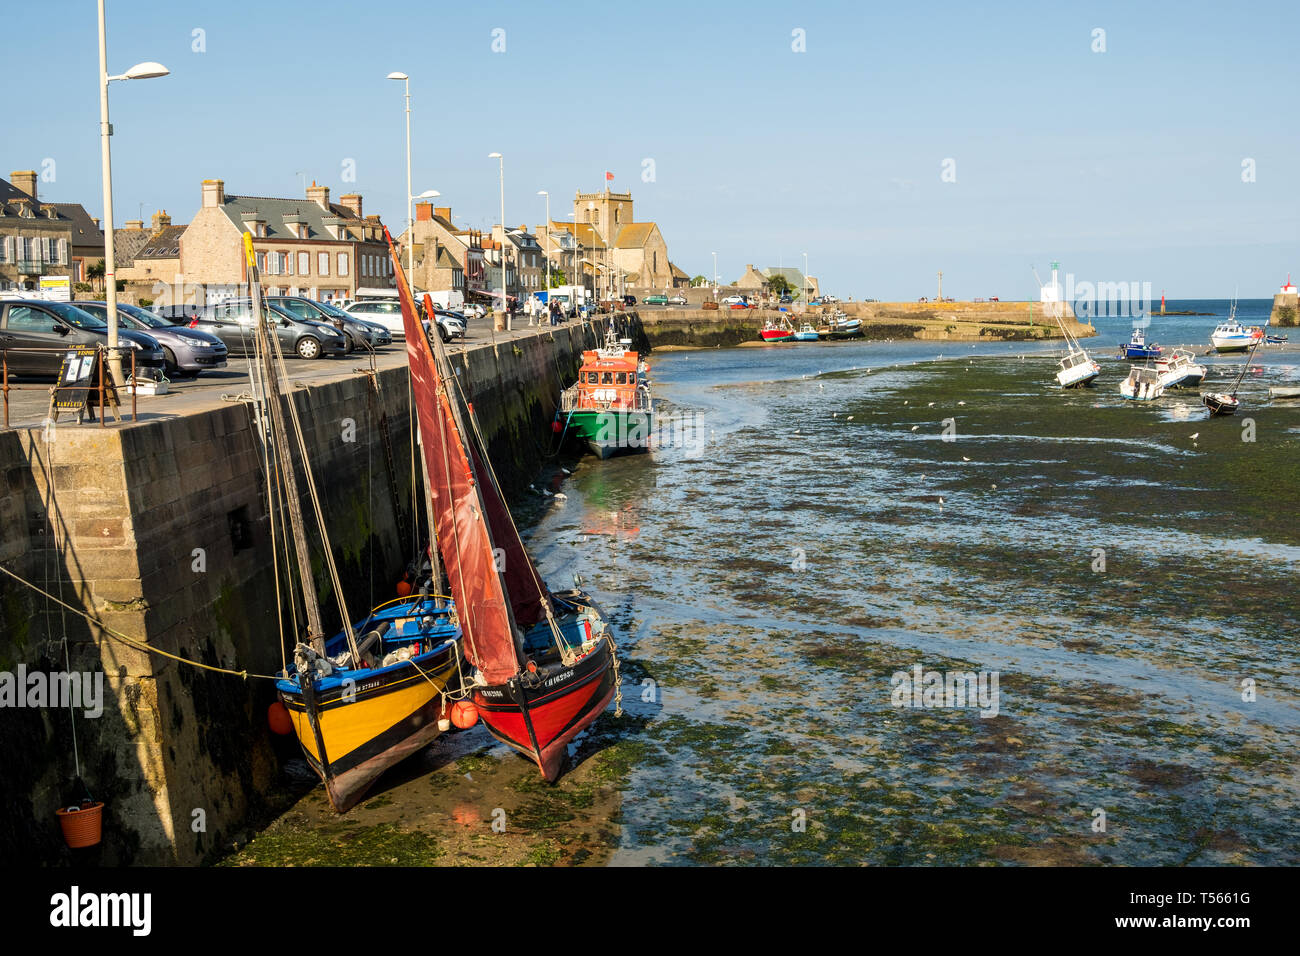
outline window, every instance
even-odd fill
[[[18,331],[51,331],[56,323],[52,317],[39,310],[24,306],[9,308],[7,330],[11,332]]]
[[[589,372],[587,378],[588,384],[598,384],[599,373],[595,372]]]
[[[317,258],[317,271],[320,276],[328,276],[330,272],[329,268],[330,260],[329,252],[319,252]]]
[[[306,252],[298,252],[298,273],[305,276],[310,273],[310,254]]]
[[[294,275],[294,268],[293,255],[290,253],[281,253],[282,267],[283,274]]]
[[[257,267],[260,272],[266,272],[267,264],[265,252],[256,252],[256,257]]]
[[[348,253],[344,252],[339,252],[337,259],[337,276],[347,276],[349,273],[348,269],[349,263]]]
[[[621,385],[627,385],[627,372],[617,372],[616,384]]]
[[[13,248],[14,237],[10,236],[5,236],[0,242],[0,263],[12,261],[14,257]]]

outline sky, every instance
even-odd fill
[[[549,190],[552,219],[565,220],[576,190],[612,188],[633,193],[637,221],[657,221],[676,265],[695,274],[735,281],[747,266],[802,266],[840,297],[906,300],[935,295],[938,270],[947,296],[1030,298],[1054,258],[1075,281],[1149,283],[1172,298],[1270,297],[1290,272],[1300,278],[1300,62],[1293,7],[1282,3],[801,3],[757,1],[716,3],[350,2],[288,0],[271,4],[106,0],[110,75],[152,59],[172,70],[167,78],[111,83],[115,224],[163,209],[181,224],[199,207],[201,180],[219,177],[232,194],[299,197],[314,179],[335,197],[353,191],[398,234],[405,225],[405,118],[399,70],[411,76],[413,193],[435,188],[464,224],[481,229],[500,219],[497,150],[505,156],[505,214],[510,225],[540,226]],[[90,0],[48,0],[5,10],[6,44],[6,75],[25,78],[0,133],[0,175],[32,167],[42,174],[40,196],[102,213],[96,4]]]

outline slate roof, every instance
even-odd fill
[[[347,207],[332,203],[328,212],[317,203],[306,199],[282,199],[267,197],[239,196],[227,194],[221,208],[239,231],[248,233],[249,229],[243,218],[245,214],[255,214],[267,225],[265,238],[294,241],[299,238],[285,225],[285,217],[300,217],[307,227],[306,238],[310,240],[334,241],[334,237],[323,221],[328,217],[336,217],[358,234],[367,223],[366,219],[358,217]]]
[[[157,259],[178,258],[180,254],[180,240],[187,227],[186,225],[169,225],[152,234],[145,245],[136,255],[135,259]]]

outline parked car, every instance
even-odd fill
[[[332,325],[349,337],[349,349],[362,348],[375,349],[392,343],[392,335],[385,326],[348,313],[331,305],[300,296],[275,296],[267,298],[268,302],[303,319]]]
[[[687,298],[680,293],[673,296],[668,299],[668,304],[674,306],[684,306],[688,304]]]
[[[379,324],[389,331],[392,336],[405,338],[405,330],[401,313],[400,303],[395,299],[373,299],[355,302],[345,310],[348,315]],[[463,337],[465,333],[465,322],[452,314],[435,309],[441,338],[445,343],[455,337]]]
[[[264,305],[266,322],[274,329],[283,352],[295,354],[304,359],[314,359],[324,355],[339,356],[348,354],[347,336],[330,325],[304,319],[267,301]],[[208,308],[203,316],[191,321],[190,326],[217,336],[227,347],[231,354],[247,355],[256,351],[251,300],[236,298]]]
[[[476,303],[466,303],[461,310],[467,318],[483,318],[486,314],[486,309],[482,304]]]
[[[745,296],[737,294],[733,294],[722,299],[722,303],[728,305],[743,304],[747,301]]]
[[[626,294],[621,297],[621,301],[626,308],[637,304],[637,299],[634,295]]]
[[[793,297],[787,293],[786,295],[782,295],[779,299],[779,304],[793,304]]]
[[[656,293],[646,296],[644,300],[643,299],[645,305],[668,305],[668,298],[666,294],[660,294]]]
[[[222,368],[227,365],[228,349],[220,339],[209,333],[182,325],[176,325],[145,309],[131,304],[117,303],[119,328],[128,328],[147,333],[159,342],[163,349],[165,374],[170,378],[195,377],[203,370]],[[77,301],[76,306],[107,322],[107,302]]]
[[[0,348],[66,349],[107,343],[108,325],[99,318],[69,302],[22,299],[6,299],[0,303]],[[145,332],[119,327],[118,337],[119,347],[134,349],[136,368],[142,375],[163,369],[164,349],[157,340]],[[10,373],[57,376],[63,357],[62,351],[45,352],[7,352],[7,362]],[[123,354],[123,368],[130,375],[130,357]]]

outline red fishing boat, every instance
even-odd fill
[[[417,410],[437,542],[463,633],[463,650],[476,669],[472,682],[476,709],[491,733],[535,762],[548,782],[560,776],[569,743],[596,719],[616,695],[622,711],[614,637],[599,606],[581,590],[550,592],[527,553],[501,494],[469,396],[462,391],[461,378],[452,373],[441,339],[424,333],[398,256],[385,229],[399,292],[414,400]]]
[[[760,333],[761,339],[768,342],[778,342],[794,340],[795,331],[787,318],[783,317],[777,320],[768,319]]]

